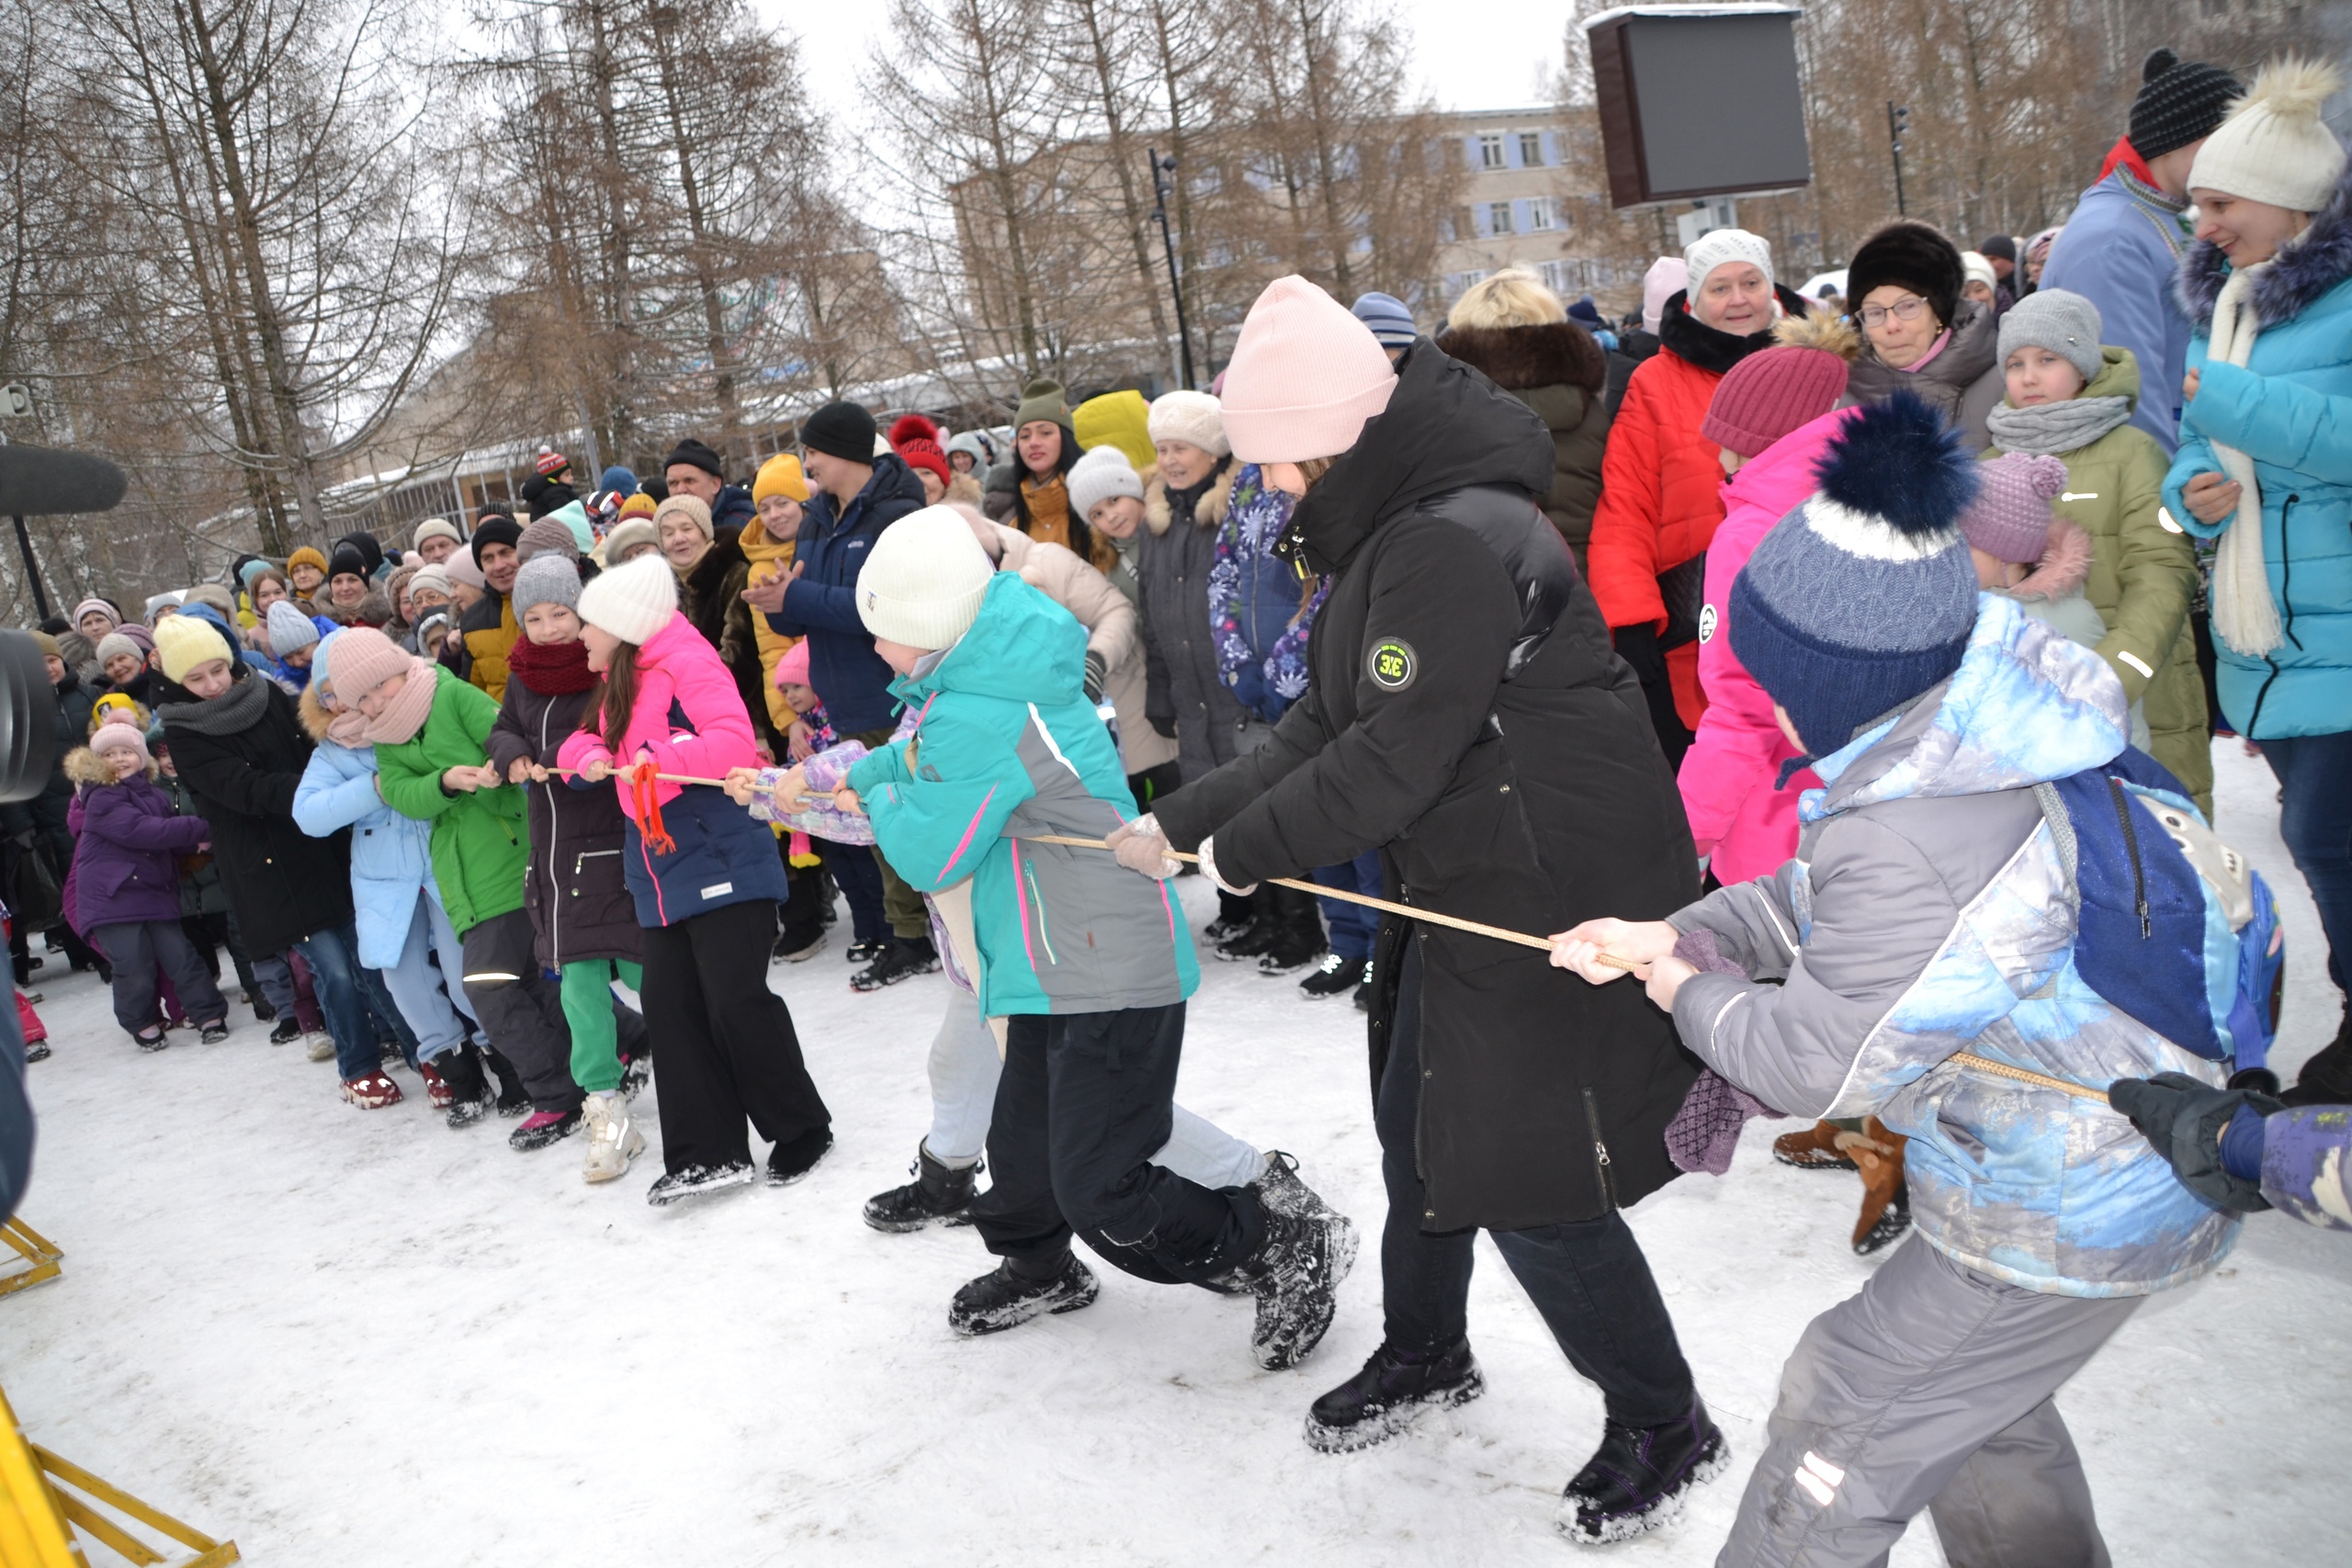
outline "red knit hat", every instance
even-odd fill
[[[953,475],[944,452],[935,441],[919,436],[898,442],[895,448],[901,458],[911,468],[928,468],[936,475],[944,485],[952,482]]]
[[[1719,381],[1700,431],[1702,439],[1752,459],[1782,436],[1829,412],[1847,389],[1849,363],[1859,347],[1858,336],[1840,319],[1826,313],[1786,319],[1775,330],[1775,344],[1745,357]]]

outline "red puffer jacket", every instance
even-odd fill
[[[1687,311],[1687,293],[1677,293],[1662,308],[1660,352],[1635,368],[1618,408],[1602,463],[1602,491],[1593,517],[1589,556],[1590,586],[1611,629],[1646,624],[1663,631],[1667,618],[1657,576],[1705,551],[1724,513],[1719,450],[1699,434],[1718,381],[1742,357],[1774,342],[1769,330],[1740,337],[1706,326]],[[1698,678],[1698,645],[1690,643],[1666,652],[1677,712],[1686,727],[1695,730],[1706,705]],[[1803,312],[1804,299],[1784,287],[1776,291],[1784,312]]]

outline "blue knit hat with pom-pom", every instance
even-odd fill
[[[1857,733],[1946,679],[1958,668],[1977,616],[1979,583],[1956,524],[1978,491],[1976,466],[1934,412],[1907,389],[1853,416],[1830,443],[1819,466],[1819,491],[1773,525],[1736,579],[1728,608],[1733,651],[1771,698],[1787,710],[1807,749],[1824,757],[1845,746]]]

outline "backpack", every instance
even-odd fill
[[[2138,750],[2128,748],[2111,761],[2035,788],[2068,869],[2080,914],[2073,962],[2085,983],[2119,1010],[2196,1055],[2242,1069],[2263,1066],[2275,1033],[2283,976],[2283,933],[2270,889],[2242,854],[2218,839],[2170,773]]]

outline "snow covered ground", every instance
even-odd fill
[[[64,1278],[0,1302],[0,1383],[35,1438],[271,1564],[992,1562],[1551,1564],[1577,1557],[1549,1526],[1556,1494],[1597,1438],[1600,1412],[1483,1242],[1470,1322],[1492,1389],[1484,1401],[1361,1456],[1318,1457],[1297,1435],[1310,1398],[1353,1370],[1378,1340],[1377,1248],[1368,1245],[1329,1340],[1303,1370],[1266,1375],[1247,1359],[1248,1303],[1143,1284],[1105,1267],[1097,1306],[976,1343],[953,1338],[943,1317],[950,1292],[988,1262],[968,1230],[885,1237],[860,1223],[861,1200],[898,1180],[927,1121],[922,1057],[950,989],[935,977],[859,998],[835,949],[805,966],[775,966],[835,1117],[839,1145],[808,1181],[657,1213],[642,1201],[658,1158],[601,1190],[579,1181],[577,1144],[516,1156],[500,1121],[453,1134],[423,1101],[362,1114],[334,1098],[332,1068],[271,1046],[245,1012],[228,1043],[140,1056],[114,1026],[95,976],[41,977],[56,1055],[31,1068],[42,1134],[27,1217],[65,1249]],[[2117,1562],[2133,1564],[2352,1561],[2343,1457],[2352,1450],[2352,1240],[2260,1217],[2215,1278],[2151,1302],[2063,1395]],[[1709,1403],[1738,1461],[1668,1532],[1608,1551],[1624,1564],[1709,1563],[1725,1534],[1787,1352],[1809,1317],[1856,1289],[1871,1266],[1848,1253],[1856,1183],[1774,1166],[1758,1122],[1728,1179],[1684,1178],[1634,1213]],[[1182,1100],[1245,1137],[1296,1152],[1308,1179],[1376,1235],[1382,1210],[1358,1013],[1213,962],[1193,1012]],[[2281,1075],[2333,1032],[2340,1001],[2322,975],[2313,911],[2278,840],[2267,772],[2223,741],[2222,825],[2280,890],[2292,943]],[[1905,1568],[1944,1561],[1922,1518],[1894,1554]]]

